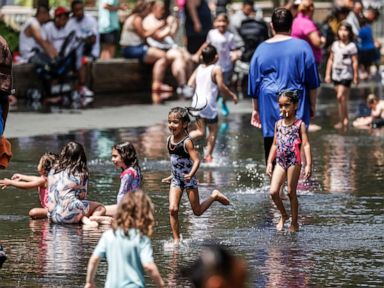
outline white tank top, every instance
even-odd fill
[[[217,117],[218,113],[217,108],[217,103],[218,89],[217,85],[212,81],[213,71],[215,64],[207,66],[203,65],[199,65],[197,69],[196,76],[196,87],[192,102],[192,107],[200,108],[206,106],[203,110],[199,111],[196,116],[198,116],[209,119],[213,119]]]
[[[40,24],[36,18],[32,17],[32,18],[28,19],[22,27],[20,32],[19,39],[20,53],[22,58],[26,60],[27,60],[35,54],[32,50],[35,48],[39,50],[39,51],[43,51],[42,47],[37,43],[33,37],[30,37],[25,34],[25,30],[30,26],[33,25],[39,29],[43,39],[45,40],[46,36]]]
[[[123,46],[137,46],[144,43],[144,42],[140,36],[138,35],[133,26],[133,20],[134,20],[136,16],[135,15],[131,15],[131,16],[127,18],[123,26],[122,32],[121,34],[120,45]]]

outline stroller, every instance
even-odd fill
[[[80,96],[76,89],[76,84],[77,78],[76,67],[77,51],[83,44],[83,39],[80,39],[75,36],[76,31],[72,31],[64,41],[58,56],[54,59],[51,59],[46,53],[38,52],[31,58],[30,62],[35,65],[35,70],[41,82],[39,87],[29,88],[26,93],[26,98],[31,107],[35,110],[39,110],[42,106],[42,103],[52,103],[60,105],[63,107],[80,108],[81,104],[80,100]]]
[[[234,68],[234,72],[232,82],[237,83],[237,87],[242,89],[244,85],[244,80],[246,75],[248,75],[249,68],[249,64],[254,53],[258,45],[269,38],[268,28],[266,23],[262,20],[256,20],[251,18],[243,20],[240,27],[238,31],[244,43],[243,47],[241,48],[242,52],[242,56],[236,63]]]

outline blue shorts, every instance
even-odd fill
[[[171,181],[171,187],[178,187],[182,190],[186,189],[187,190],[192,189],[196,189],[198,188],[197,184],[197,180],[196,177],[192,177],[190,181],[188,181],[182,180],[173,176],[172,180]]]
[[[148,51],[148,46],[144,44],[139,44],[141,45],[133,46],[126,46],[122,48],[122,54],[124,58],[131,59],[138,59],[142,61],[146,55]]]

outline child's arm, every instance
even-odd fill
[[[148,273],[152,280],[156,283],[157,287],[164,287],[164,282],[155,263],[147,263],[143,265],[143,267],[147,273]]]
[[[2,180],[0,180],[0,187],[1,185],[3,190],[4,189],[9,186],[13,186],[20,189],[29,189],[36,188],[45,184],[45,180],[41,177],[35,177],[37,178],[32,181],[26,182],[23,181],[13,180],[5,178]]]
[[[326,83],[331,83],[331,73],[333,62],[334,54],[331,50],[330,53],[327,63],[326,68],[325,79],[324,79]]]
[[[371,109],[371,116],[374,118],[381,118],[381,115],[384,110],[384,101],[380,100],[379,103],[377,103],[376,107],[373,109]]]
[[[189,180],[194,176],[197,171],[199,167],[200,163],[199,153],[197,151],[194,147],[193,143],[190,139],[185,142],[185,146],[187,151],[190,156],[191,160],[193,161],[193,165],[191,170],[189,174],[185,174],[184,179],[188,181]]]
[[[34,181],[41,178],[41,176],[34,176],[26,175],[17,173],[15,174],[11,177],[11,180],[24,181],[29,182]]]
[[[219,89],[221,93],[227,96],[232,98],[235,104],[236,104],[238,99],[236,95],[225,85],[222,71],[220,67],[218,66],[216,66],[213,70],[213,78]]]
[[[358,58],[357,54],[353,54],[355,55],[352,55],[352,59],[353,75],[353,83],[356,85],[360,84],[359,83],[359,78],[358,74],[359,76],[358,67]]]
[[[188,86],[190,86],[194,88],[196,87],[196,80],[197,68],[196,68],[190,77],[188,81]]]
[[[306,160],[306,165],[304,171],[304,176],[306,180],[311,177],[312,171],[312,161],[311,150],[308,136],[305,124],[303,121],[300,128],[300,130],[302,142],[303,147]]]
[[[95,255],[92,255],[88,263],[87,273],[86,280],[85,288],[96,288],[95,283],[94,281],[97,269],[100,261],[100,257]]]
[[[164,183],[171,183],[171,181],[173,177],[172,175],[171,175],[167,177],[162,179],[161,182]]]
[[[275,124],[275,129],[273,142],[270,150],[267,162],[266,172],[268,176],[272,177],[273,166],[273,162],[276,157],[277,146],[276,143],[276,126]]]

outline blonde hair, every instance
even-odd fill
[[[147,236],[151,236],[153,232],[154,222],[155,224],[154,215],[154,207],[152,202],[149,196],[141,190],[137,190],[134,192],[130,192],[125,195],[119,204],[115,218],[112,224],[112,227],[114,231],[119,228],[123,230],[126,236],[128,233],[129,228],[135,228],[139,230],[143,234]]]

